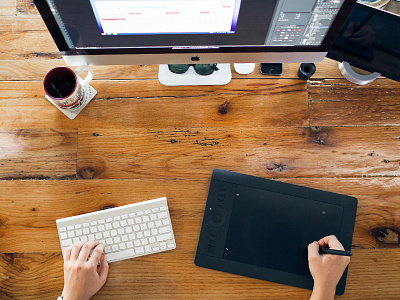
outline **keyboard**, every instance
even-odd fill
[[[176,247],[171,221],[167,204],[167,199],[165,197],[103,210],[56,220],[59,237],[63,255],[66,248],[71,245],[83,241],[87,241],[94,240],[106,244],[105,251],[107,255],[107,261],[112,262],[136,257],[160,252],[175,249]]]

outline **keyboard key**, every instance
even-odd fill
[[[166,227],[161,227],[160,226],[159,231],[161,234],[166,233],[171,231],[170,226],[164,226]]]
[[[151,211],[152,210],[148,209],[143,212],[147,215],[151,213]]]
[[[90,223],[90,227],[91,226],[97,225],[97,221],[91,221]]]
[[[99,221],[98,219],[98,224],[105,224],[105,220],[104,219],[100,219]]]
[[[69,237],[68,236],[66,232],[62,232],[61,234],[60,232],[60,237],[61,239],[65,239]]]
[[[120,227],[120,223],[118,222],[113,222],[113,228],[115,229]]]
[[[128,215],[127,214],[123,214],[121,217],[122,221],[123,220],[128,218]]]
[[[172,235],[171,233],[167,233],[167,234],[157,236],[156,238],[158,242],[162,241],[166,241],[172,239]]]
[[[111,247],[112,251],[114,252],[119,250],[118,245],[117,244],[113,244]]]
[[[128,249],[131,248],[133,248],[133,243],[130,241],[126,243]]]
[[[114,221],[118,221],[122,218],[120,216],[116,216],[113,218]]]
[[[159,212],[157,215],[158,218],[161,219],[166,218],[168,216],[167,212]]]
[[[145,213],[143,211],[139,211],[135,214],[137,214],[137,216],[141,216]]]
[[[80,242],[80,238],[79,237],[75,237],[74,239],[73,237],[73,242],[74,244]]]
[[[92,226],[91,228],[90,226],[90,232],[92,233],[96,233],[97,231],[97,227],[96,226]]]
[[[126,244],[125,243],[121,243],[120,245],[119,243],[119,249],[121,250],[125,250],[126,248]]]
[[[84,229],[83,227],[83,234],[87,235],[87,234],[91,233],[90,232],[89,228],[85,227]]]
[[[136,253],[139,255],[144,254],[144,248],[143,247],[139,247],[137,248],[136,249]]]
[[[71,238],[75,237],[75,235],[74,231],[69,231],[68,233],[68,237]]]
[[[162,221],[163,225],[169,225],[170,223],[169,219],[163,219]]]
[[[167,211],[167,207],[165,206],[161,206],[160,209],[160,211]]]
[[[63,227],[58,230],[61,232],[66,232],[67,230],[67,228],[65,227]]]
[[[146,245],[145,248],[145,250],[147,253],[152,252],[152,248],[151,245]]]
[[[77,236],[81,236],[82,235],[82,231],[83,230],[79,229],[75,231],[75,235]]]
[[[141,241],[139,240],[135,240],[134,243],[135,247],[137,247],[141,245]]]
[[[73,227],[75,227],[75,229],[79,229],[83,226],[81,224],[77,224]]]
[[[87,242],[88,240],[87,236],[82,236],[81,239],[82,242]]]
[[[96,240],[99,240],[103,238],[103,236],[101,232],[99,232],[95,234]]]
[[[73,243],[72,239],[65,239],[67,240],[63,240],[61,243],[63,247],[67,247],[73,244]]]
[[[75,226],[71,225],[67,227],[68,232],[69,231],[74,230],[74,227]]]
[[[105,226],[103,225],[99,225],[98,228],[99,231],[104,231],[105,230]]]
[[[127,221],[126,220],[122,220],[120,223],[120,226],[124,227],[127,226]]]
[[[129,258],[135,256],[135,252],[134,249],[128,249],[126,250],[120,251],[115,253],[111,253],[107,254],[107,260],[110,261],[123,260],[121,259]]]

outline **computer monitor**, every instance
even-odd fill
[[[355,0],[166,0],[35,0],[34,1],[67,65],[167,64],[191,64],[271,62],[317,62],[323,59],[355,3]]]
[[[361,3],[356,3],[349,17],[329,51],[327,56],[340,62],[344,61],[355,67],[371,72],[377,72],[386,77],[400,82],[400,36],[399,32],[400,26],[400,15],[399,15]]]

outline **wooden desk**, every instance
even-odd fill
[[[108,281],[94,299],[308,299],[310,291],[200,268],[193,264],[212,169],[219,168],[355,196],[359,201],[346,294],[339,299],[400,299],[400,251],[399,247],[400,211],[400,84],[382,77],[367,86],[357,86],[342,78],[334,61],[326,60],[317,64],[317,72],[309,83],[297,79],[298,64],[285,64],[281,77],[263,76],[257,71],[245,76],[235,74],[231,84],[219,87],[164,87],[157,81],[157,66],[142,66],[94,67],[95,79],[92,84],[99,94],[75,120],[71,121],[45,100],[42,85],[43,76],[53,67],[64,64],[40,17],[29,0],[0,0],[0,299],[54,299],[61,292],[63,284],[63,266],[55,219],[164,196],[168,197],[177,246],[177,250],[111,264]]]

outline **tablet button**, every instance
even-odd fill
[[[212,218],[213,222],[218,223],[220,222],[222,218],[221,219],[221,215],[217,214],[215,214]]]
[[[212,225],[217,226],[219,226],[223,224],[225,220],[225,219],[223,215],[224,214],[218,213],[220,212],[217,212],[213,213],[211,217],[211,221]]]

